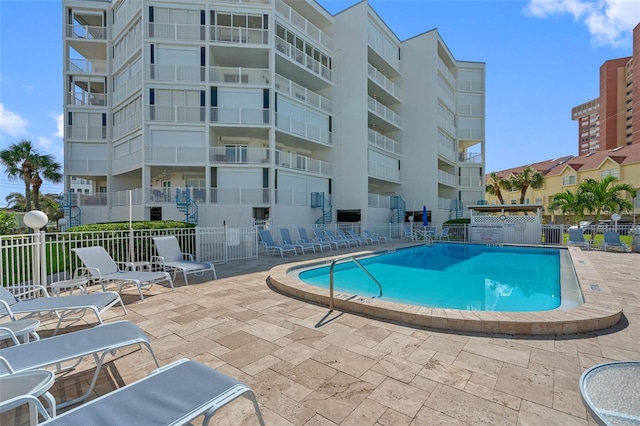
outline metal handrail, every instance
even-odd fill
[[[331,312],[333,311],[334,289],[334,281],[333,274],[334,268],[336,263],[343,260],[351,260],[377,284],[379,288],[379,293],[378,297],[382,297],[383,293],[382,286],[378,280],[359,262],[357,261],[355,256],[346,256],[338,258],[332,260],[330,268],[330,296],[329,307]]]

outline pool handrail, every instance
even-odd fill
[[[379,293],[378,297],[382,297],[383,293],[382,286],[378,280],[359,262],[357,261],[356,256],[350,255],[336,258],[332,260],[330,268],[329,305],[330,312],[333,312],[334,290],[334,282],[333,273],[336,262],[337,263],[344,260],[351,260],[377,284],[379,288]]]

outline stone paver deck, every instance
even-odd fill
[[[311,254],[279,258],[261,256],[259,260],[217,266],[219,280],[194,277],[187,288],[179,278],[174,293],[162,286],[154,286],[141,302],[133,288],[123,294],[129,313],[124,317],[121,309],[113,309],[104,317],[108,321],[126,319],[137,323],[152,339],[152,346],[162,365],[184,357],[195,359],[246,382],[256,391],[267,425],[476,425],[592,425],[580,398],[578,381],[582,372],[595,364],[616,360],[640,360],[640,254],[605,253],[596,251],[581,252],[581,268],[586,268],[590,280],[606,284],[604,298],[612,298],[624,308],[621,322],[608,329],[581,334],[534,336],[444,331],[335,311],[329,315],[327,307],[284,296],[266,283],[270,269],[279,264],[317,257]],[[146,350],[120,351],[102,371],[94,395],[100,395],[145,376],[154,366]],[[93,362],[84,361],[77,370],[58,377],[52,391],[58,399],[75,396],[91,377]],[[250,401],[240,398],[215,414],[213,425],[257,425]],[[0,416],[0,425],[28,424],[27,409]],[[49,336],[53,327],[49,321],[40,331],[42,337]],[[69,332],[88,325],[82,323],[65,328]]]

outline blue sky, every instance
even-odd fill
[[[491,172],[564,155],[577,155],[577,123],[571,120],[571,108],[598,96],[600,66],[607,60],[632,55],[631,31],[640,21],[640,0],[606,0],[594,1],[572,0],[485,1],[473,0],[370,0],[370,4],[402,41],[436,27],[456,60],[486,62],[486,169]],[[52,154],[62,163],[62,113],[63,109],[61,4],[60,0],[0,0],[0,150],[23,138],[31,140],[40,152]],[[23,183],[7,180],[3,167],[0,171],[0,206],[4,206],[7,193],[23,190]],[[319,3],[334,15],[357,1],[323,0]],[[61,185],[44,184],[43,192],[62,192]]]

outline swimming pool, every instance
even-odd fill
[[[572,265],[566,250],[528,247],[493,246],[440,243],[429,246],[422,245],[359,259],[359,263],[381,284],[383,300],[436,308],[506,312],[523,312],[542,311],[577,306],[583,302]],[[334,289],[338,291],[366,297],[378,297],[379,292],[378,285],[361,269],[353,262],[336,264],[334,271]],[[308,284],[329,288],[329,265],[298,271],[298,278]]]

